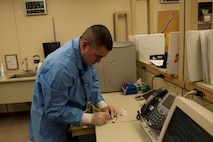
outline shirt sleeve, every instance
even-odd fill
[[[81,118],[80,126],[86,126],[91,125],[92,119],[92,113],[83,113],[82,120]]]
[[[53,69],[39,78],[42,80],[40,81],[43,95],[45,112],[49,118],[59,122],[63,122],[70,123],[76,125],[80,125],[80,122],[83,115],[83,111],[80,109],[76,107],[72,107],[67,105],[68,100],[69,100],[68,96],[69,88],[72,87],[72,79],[66,76],[67,73],[63,69],[59,71],[58,72],[57,74],[53,73],[51,73],[55,70]]]
[[[100,109],[105,107],[108,106],[106,102],[102,100],[100,101],[95,105],[99,108],[100,108]]]

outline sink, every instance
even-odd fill
[[[18,73],[11,76],[8,78],[22,78],[31,77],[35,77],[36,76],[36,72],[24,72],[22,73]]]

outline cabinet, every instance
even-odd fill
[[[212,2],[202,2],[202,1],[198,3],[198,30],[211,29],[212,25]]]
[[[101,92],[109,92],[120,91],[120,87],[122,83],[135,83],[136,79],[136,50],[134,44],[131,42],[114,42],[113,44],[113,48],[106,57],[102,59],[100,63],[95,64],[97,75],[99,79],[99,84],[101,88]]]

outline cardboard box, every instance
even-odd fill
[[[200,23],[201,22],[211,22],[212,16],[212,14],[202,14],[204,15],[200,15],[198,19]]]

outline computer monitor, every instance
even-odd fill
[[[212,142],[213,140],[213,113],[202,106],[193,101],[186,98],[177,96],[170,110],[162,128],[160,134],[158,141],[161,142],[181,142],[185,141],[190,142]]]
[[[45,58],[51,53],[60,47],[60,42],[51,42],[47,43],[43,43],[43,47],[44,53]]]

